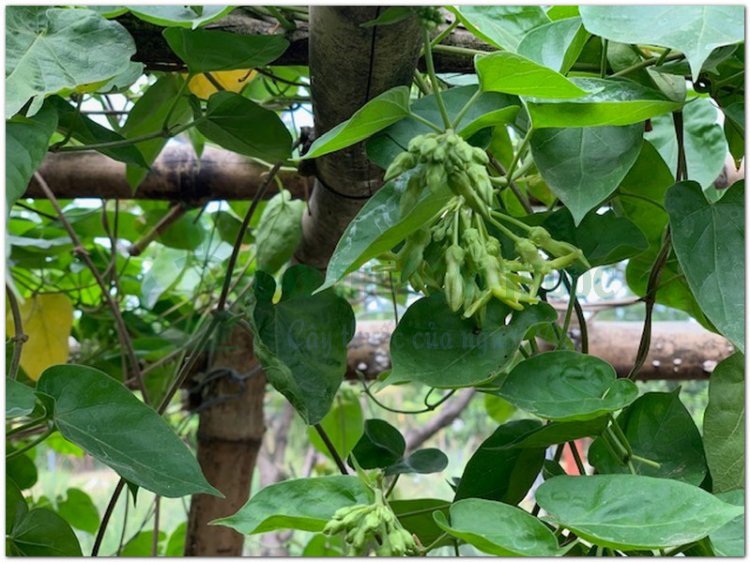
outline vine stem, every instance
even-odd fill
[[[649,274],[644,300],[646,307],[644,325],[634,365],[627,378],[633,380],[637,377],[647,357],[651,341],[653,309],[656,301],[656,296],[662,271],[668,259],[671,249],[671,228],[667,226],[661,247]],[[673,118],[678,150],[677,161],[676,181],[688,180],[684,141],[684,125],[682,112],[673,112]]]
[[[91,557],[97,557],[102,543],[104,534],[117,502],[124,487],[126,482],[124,478],[120,478],[117,484],[103,515],[92,549]]]
[[[18,302],[15,295],[11,289],[6,284],[6,289],[7,301],[11,310],[14,327],[14,335],[12,339],[14,343],[13,353],[8,374],[9,378],[15,380],[19,369],[22,350],[24,343],[28,340],[28,336],[24,333],[22,319]]]
[[[160,514],[161,496],[157,495],[155,498],[154,519],[154,523],[152,535],[151,555],[154,557],[158,556],[158,551],[160,519]]]
[[[205,115],[188,123],[168,130],[162,130],[127,139],[82,145],[62,146],[58,148],[50,148],[50,152],[75,152],[108,149],[124,147],[159,138],[169,139],[205,120]]]
[[[425,61],[428,74],[440,113],[446,129],[451,127],[451,122],[448,113],[441,95],[439,83],[436,75],[432,53],[432,48],[429,33],[426,29],[423,30],[424,44],[424,49]]]
[[[320,424],[319,422],[313,426],[322,440],[332,457],[340,472],[344,475],[348,475],[349,473],[344,463],[335,447],[327,434]]]
[[[146,404],[150,403],[143,375],[130,337],[119,307],[112,297],[108,286],[96,266],[91,259],[90,255],[81,242],[72,226],[65,216],[62,209],[53,192],[43,177],[39,172],[35,172],[34,177],[52,206],[55,210],[61,223],[71,239],[75,247],[74,252],[79,255],[94,277],[113,316],[121,346],[127,355],[133,375],[136,380],[143,399]]]
[[[233,272],[236,265],[238,255],[245,233],[261,199],[283,163],[279,161],[271,170],[264,183],[256,194],[239,230],[225,275],[224,282],[217,307],[207,328],[195,339],[196,343],[192,346],[192,352],[185,363],[180,368],[158,407],[157,411],[160,415],[164,413],[175,394],[182,385],[200,359],[202,351],[210,339],[213,332],[226,316],[225,309]],[[114,491],[106,512],[102,520],[92,552],[92,557],[97,555],[103,536],[111,516],[111,512],[121,492],[125,482],[122,478]],[[294,145],[293,150],[300,143],[299,139]]]
[[[54,427],[50,428],[38,437],[27,444],[27,445],[8,454],[7,454],[5,458],[6,462],[11,459],[21,455],[34,447],[43,441],[48,437],[54,432]]]

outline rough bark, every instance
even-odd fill
[[[208,481],[225,495],[224,499],[203,494],[192,496],[185,549],[185,556],[241,556],[245,536],[227,527],[208,525],[211,520],[233,514],[248,500],[253,472],[264,431],[263,402],[265,386],[265,374],[252,370],[256,365],[251,334],[237,325],[227,335],[217,349],[208,373],[223,369],[228,372],[203,388],[197,442],[197,458]],[[230,370],[240,376],[256,372],[244,380],[238,380],[227,375]]]
[[[378,7],[312,6],[310,10],[310,69],[312,101],[315,119],[315,132],[318,137],[348,118],[370,99],[395,86],[410,84],[420,48],[419,24],[412,18],[389,26],[362,28],[361,24],[376,18],[383,8]],[[310,212],[303,216],[303,239],[294,257],[297,261],[324,270],[343,231],[370,195],[380,187],[382,171],[368,160],[362,143],[356,145],[316,159],[317,179],[309,203]]]
[[[184,64],[169,48],[161,33],[163,28],[142,21],[131,15],[126,15],[117,19],[134,37],[137,50],[133,60],[144,63],[149,70],[184,70]],[[271,21],[266,21],[246,12],[239,8],[223,19],[208,25],[205,29],[215,29],[243,35],[282,33],[277,24]],[[310,31],[306,22],[297,22],[298,29],[285,34],[291,45],[283,55],[272,64],[280,66],[307,66],[312,58],[309,53]],[[447,73],[473,73],[473,60],[471,56],[442,53],[436,53],[435,60],[437,71]],[[441,44],[450,46],[489,51],[493,48],[476,38],[470,32],[459,28],[452,32]],[[374,10],[374,7],[350,8],[361,10]],[[403,36],[401,43],[406,44],[410,38]],[[386,30],[388,26],[383,26],[381,30]],[[340,52],[347,52],[343,48]]]
[[[708,378],[715,365],[734,351],[730,343],[722,337],[706,330],[696,323],[684,322],[654,322],[651,347],[645,364],[639,375],[639,380],[687,380]],[[642,322],[605,322],[589,322],[589,352],[613,365],[619,376],[627,376],[634,362],[642,329]],[[367,379],[374,379],[381,373],[391,367],[389,349],[390,336],[395,326],[389,321],[358,322],[358,330],[349,346],[348,359],[348,378],[357,378],[357,371],[364,373]],[[542,349],[546,345],[540,341]]]
[[[126,165],[96,152],[83,152],[47,154],[39,171],[58,198],[149,199],[182,201],[188,203],[199,203],[209,200],[252,199],[262,184],[267,168],[239,154],[212,147],[206,147],[201,158],[197,158],[192,147],[186,144],[170,143],[157,158],[147,176],[135,191],[128,183],[125,176]],[[305,196],[308,179],[294,172],[282,171],[279,176],[287,189],[300,198]],[[45,196],[33,178],[24,196],[30,198],[41,198]],[[275,189],[270,189],[268,198],[275,194]]]

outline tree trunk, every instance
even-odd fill
[[[204,385],[201,397],[197,458],[208,481],[225,495],[224,499],[203,494],[192,496],[185,550],[185,556],[241,556],[245,536],[227,527],[208,525],[211,520],[233,514],[242,507],[249,498],[251,481],[264,431],[263,402],[266,376],[254,367],[258,364],[254,358],[252,336],[242,327],[235,325],[216,350],[214,359],[204,375],[222,375]]]
[[[318,137],[350,117],[369,100],[394,87],[411,83],[421,44],[420,27],[415,17],[395,24],[363,28],[362,24],[375,19],[384,7],[311,6],[310,11],[309,51],[311,91],[315,122],[315,132]],[[316,159],[317,178],[309,203],[310,212],[304,215],[302,241],[295,255],[296,261],[321,269],[325,268],[343,231],[365,202],[381,185],[382,171],[367,158],[363,142]]]

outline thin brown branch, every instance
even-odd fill
[[[183,203],[178,203],[170,208],[167,212],[144,236],[134,243],[128,249],[128,253],[132,256],[140,256],[145,250],[153,241],[167,230],[172,224],[185,215],[189,207]]]
[[[475,394],[475,389],[471,388],[463,391],[457,396],[448,401],[445,406],[442,407],[437,414],[424,424],[409,431],[405,437],[407,451],[415,450],[431,437],[458,418],[463,411],[468,405]]]
[[[144,380],[134,348],[125,323],[118,305],[112,297],[107,285],[72,226],[65,216],[53,192],[39,172],[35,172],[34,177],[55,210],[61,223],[71,239],[75,248],[75,253],[79,255],[94,277],[101,290],[102,294],[114,317],[118,335],[122,349],[127,354],[133,375],[137,382],[143,398],[144,402],[149,403],[149,399]]]

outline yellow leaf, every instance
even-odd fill
[[[257,75],[257,71],[250,69],[243,69],[241,70],[219,71],[211,72],[211,77],[227,91],[238,93]],[[190,92],[202,99],[206,99],[219,90],[216,87],[204,74],[198,74],[191,79],[188,85]]]
[[[64,293],[36,295],[19,304],[23,330],[29,339],[23,345],[20,363],[27,375],[36,381],[44,370],[53,365],[66,363],[69,355],[69,344],[68,340],[71,332],[73,319],[73,307],[71,301]],[[15,336],[15,328],[11,314],[6,309],[6,333],[10,336]]]

